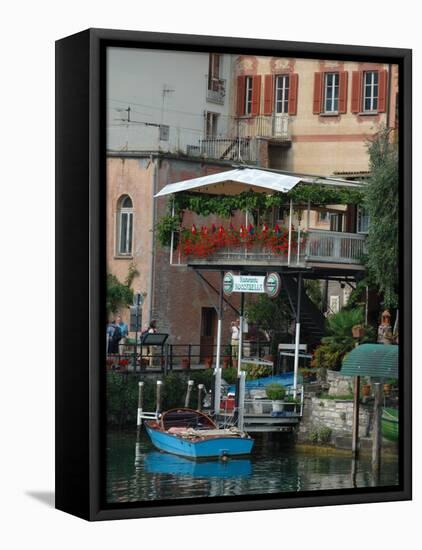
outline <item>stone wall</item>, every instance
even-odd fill
[[[353,400],[322,399],[318,397],[306,397],[304,401],[303,417],[298,430],[298,442],[305,442],[311,441],[314,434],[322,429],[327,428],[331,429],[331,436],[328,443],[335,443],[336,438],[346,438],[351,437],[352,433],[353,405]],[[372,411],[361,403],[359,418],[359,432],[361,437],[368,437],[371,432]]]
[[[339,372],[335,371],[327,370],[327,376],[326,381],[329,385],[328,395],[333,396],[344,396],[349,395],[353,393],[353,378],[349,376],[342,376]]]

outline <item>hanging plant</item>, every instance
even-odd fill
[[[180,222],[178,217],[173,217],[168,214],[160,219],[160,221],[156,224],[155,229],[157,238],[161,245],[162,246],[170,246],[171,242],[171,235],[173,231],[178,231],[180,227]]]

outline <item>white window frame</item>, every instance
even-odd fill
[[[379,92],[379,71],[375,70],[376,71],[365,71],[363,78],[363,112],[378,112]],[[366,104],[367,99],[369,102],[369,106],[367,109]]]
[[[253,87],[253,77],[251,76],[246,76],[245,81],[245,107],[244,111],[246,115],[248,115],[252,114],[252,109]]]
[[[275,80],[274,106],[274,112],[277,114],[288,114],[288,104],[290,89],[290,80],[289,75],[276,75]],[[278,98],[278,92],[281,91],[281,99]]]
[[[119,200],[118,204],[117,221],[117,229],[116,256],[127,256],[131,257],[133,252],[133,200],[127,195],[123,195]],[[126,233],[123,241],[125,246],[122,246],[122,231],[124,218],[126,218]],[[132,205],[131,207],[123,207],[122,205],[128,197]]]
[[[218,137],[218,126],[219,114],[211,111],[205,111],[205,139],[212,139]]]
[[[223,60],[223,54],[211,53],[209,55],[209,72],[208,85],[208,89],[214,91],[219,91],[221,83],[222,66]],[[218,58],[218,71],[215,73],[214,68],[215,70],[214,59]]]
[[[370,218],[368,213],[360,206],[359,206],[357,210],[357,233],[360,234],[364,234],[364,235],[368,234],[370,222]],[[364,227],[362,230],[362,220],[366,218],[366,221],[364,225]]]
[[[338,113],[339,91],[339,76],[340,76],[338,72],[328,72],[324,74],[324,113]],[[329,86],[328,81],[329,77],[332,77],[332,82]]]

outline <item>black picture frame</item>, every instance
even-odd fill
[[[56,45],[56,508],[88,520],[100,520],[314,506],[408,500],[412,498],[411,331],[411,153],[412,52],[406,49],[312,43],[97,29],[90,29],[58,41]],[[150,502],[110,506],[104,503],[105,440],[104,435],[104,379],[101,368],[104,350],[103,335],[105,280],[105,66],[105,48],[115,46],[222,52],[341,60],[346,59],[399,64],[400,160],[401,186],[400,206],[401,332],[400,352],[401,376],[400,385],[401,421],[400,450],[400,484],[396,490],[379,487],[339,491],[325,491],[280,495],[210,498],[205,501]]]

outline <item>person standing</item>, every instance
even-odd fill
[[[115,319],[109,323],[107,327],[108,347],[108,354],[119,354],[119,342],[121,338],[121,334],[120,327],[117,325]]]
[[[153,346],[149,346],[148,350],[149,360],[149,366],[153,368],[154,358],[154,352],[155,350]],[[156,322],[155,320],[152,320],[149,325],[148,329],[148,333],[151,334],[157,333],[157,329]]]
[[[239,324],[239,320],[238,320],[231,322],[231,340],[232,358],[235,359],[238,357],[239,337],[240,333]]]
[[[119,328],[121,333],[121,337],[119,343],[119,351],[120,355],[123,355],[125,345],[129,330],[128,329],[128,325],[123,321],[121,316],[119,315],[116,319],[116,324]]]

